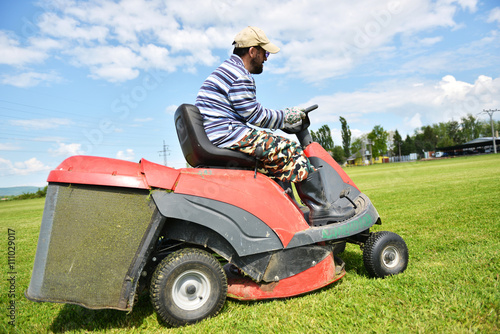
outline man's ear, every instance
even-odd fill
[[[256,57],[258,53],[258,49],[255,47],[250,47],[249,52],[249,56],[250,54],[251,58],[255,58]]]

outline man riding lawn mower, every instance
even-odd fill
[[[310,210],[310,220],[318,225],[345,220],[355,214],[352,205],[342,207],[328,200],[337,194],[327,194],[331,189],[326,187],[325,176],[320,172],[321,166],[313,166],[299,146],[294,142],[283,137],[274,135],[262,130],[256,130],[249,125],[265,128],[282,129],[290,134],[300,129],[305,112],[297,108],[287,108],[283,110],[275,110],[267,109],[257,102],[255,82],[251,74],[262,74],[264,63],[271,54],[277,53],[280,49],[270,41],[261,29],[249,26],[235,36],[233,55],[211,74],[202,85],[196,100],[196,105],[203,117],[203,125],[210,141],[216,146],[240,151],[256,158],[256,152],[261,152],[258,158],[261,167],[259,171],[280,181],[296,183],[299,195]]]
[[[309,114],[317,105],[301,111],[269,110],[254,101],[255,87],[246,63],[254,64],[250,70],[257,72],[267,57],[266,52],[278,52],[259,29],[251,28],[258,44],[248,45],[235,38],[238,53],[218,68],[203,84],[195,105],[183,104],[177,109],[174,118],[179,141],[186,160],[193,168],[169,168],[143,159],[138,163],[114,159],[86,156],[74,156],[63,161],[48,177],[49,184],[31,280],[25,296],[32,301],[70,303],[93,309],[107,308],[131,311],[139,294],[147,289],[159,318],[172,326],[191,324],[219,313],[227,297],[241,300],[261,300],[297,296],[329,285],[345,275],[344,263],[338,256],[349,242],[362,246],[364,265],[369,275],[380,278],[404,272],[408,263],[408,250],[403,239],[393,232],[370,232],[371,226],[382,223],[378,213],[370,201],[326,151],[311,139]],[[258,126],[284,130],[297,136],[298,143],[247,127],[247,122]],[[309,210],[299,206],[289,191],[289,182],[295,183],[300,197]]]

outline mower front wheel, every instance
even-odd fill
[[[152,277],[150,292],[152,303],[159,317],[171,326],[176,327],[195,323],[218,313],[224,305],[227,293],[227,279],[224,271],[218,260],[206,251],[193,248],[186,248],[173,253],[168,256],[158,265]]]
[[[371,233],[369,237],[366,241],[363,248],[363,259],[365,267],[371,276],[377,278],[384,278],[391,275],[395,275],[401,273],[407,268],[409,255],[407,246],[402,237],[395,233],[386,231]]]

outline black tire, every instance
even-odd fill
[[[175,327],[192,324],[217,314],[225,303],[227,292],[227,279],[224,271],[218,260],[206,251],[192,248],[186,248],[173,253],[166,257],[157,267],[152,277],[150,292],[151,301],[159,317],[168,324]]]
[[[385,231],[371,233],[364,246],[363,251],[363,259],[365,267],[371,277],[382,278],[401,273],[407,268],[409,255],[407,246],[403,239],[396,233]]]

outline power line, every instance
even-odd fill
[[[30,108],[43,110],[57,113],[65,115],[70,115],[82,117],[82,115],[77,113],[67,112],[69,111],[64,111],[48,108],[41,107],[32,105],[15,102],[2,99],[0,99],[0,102],[3,102],[16,105]],[[9,109],[4,107],[3,107],[5,109]]]

